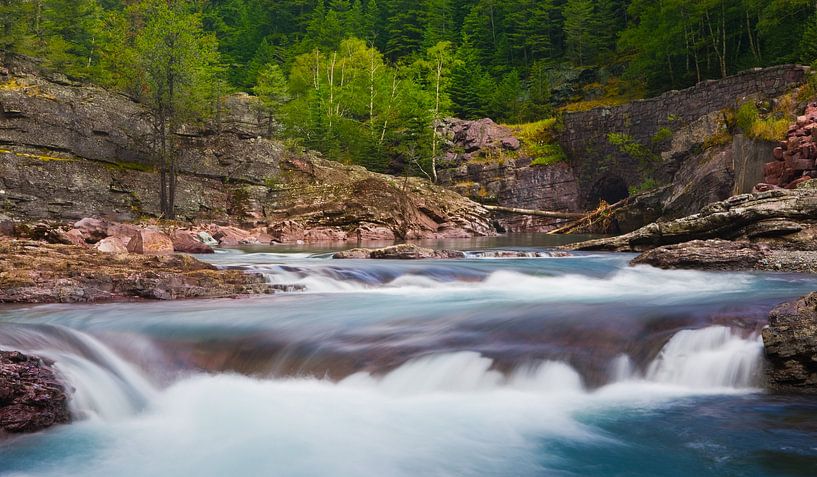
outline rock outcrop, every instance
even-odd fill
[[[239,225],[243,228],[272,228],[283,221],[292,221],[305,231],[303,240],[328,236],[355,239],[374,229],[380,236],[386,229],[396,238],[461,237],[494,233],[488,210],[452,192],[416,178],[405,180],[322,159],[315,153],[287,147],[279,141],[265,139],[266,127],[253,115],[252,96],[230,95],[219,121],[200,127],[186,127],[176,132],[180,152],[176,212],[178,219],[203,224]],[[151,157],[149,117],[138,102],[94,86],[53,80],[30,64],[9,56],[0,80],[0,202],[6,215],[28,221],[44,220],[75,221],[88,217],[119,222],[159,216],[158,177]],[[86,239],[98,241],[91,229],[99,223],[87,223],[81,229]],[[324,227],[312,235],[308,230]]]
[[[715,240],[696,240],[679,244],[659,247],[643,253],[631,261],[631,265],[645,264],[665,269],[684,269],[734,271],[780,271],[802,273],[817,273],[817,251],[800,251],[775,249],[766,244],[741,241]]]
[[[0,303],[95,302],[139,298],[164,300],[186,298],[230,297],[248,294],[271,293],[271,289],[262,275],[235,270],[222,270],[187,255],[158,255],[106,254],[89,248],[72,245],[50,244],[26,240],[0,239]]]
[[[0,351],[0,432],[15,433],[35,432],[55,425],[69,422],[71,417],[68,406],[68,394],[64,386],[59,380],[53,367],[53,363],[15,351]]]
[[[333,255],[333,259],[386,259],[405,260],[428,259],[456,259],[465,258],[465,254],[461,251],[449,250],[438,250],[420,247],[413,244],[401,244],[377,249],[371,249],[359,248],[338,252]]]
[[[778,306],[769,315],[769,325],[762,333],[767,359],[771,362],[768,374],[770,387],[778,390],[817,393],[817,293],[813,293],[798,300]]]
[[[633,232],[615,237],[590,241],[572,245],[567,247],[578,250],[599,250],[640,252],[662,246],[707,239],[743,240],[755,243],[765,243],[777,249],[798,250],[817,250],[817,190],[802,188],[795,190],[777,190],[734,196],[726,200],[708,205],[700,213],[672,221],[652,223]]]

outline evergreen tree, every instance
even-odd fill
[[[593,37],[593,5],[592,0],[567,0],[563,13],[565,18],[564,25],[564,32],[568,54],[573,63],[580,66],[586,65],[595,53],[595,45]]]
[[[267,118],[267,136],[272,138],[273,132],[273,127],[275,119],[281,119],[281,107],[291,99],[288,90],[287,81],[279,65],[271,63],[266,65],[258,72],[256,83],[253,91],[262,103],[264,112]]]
[[[139,31],[135,39],[135,46],[142,72],[143,102],[151,109],[160,174],[160,200],[162,212],[166,218],[173,219],[175,215],[175,200],[177,181],[177,157],[174,133],[183,123],[193,120],[205,112],[203,108],[210,104],[206,96],[214,79],[213,65],[217,63],[217,43],[214,37],[204,34],[200,15],[189,11],[187,3],[182,1],[145,0],[145,27]]]

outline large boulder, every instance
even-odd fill
[[[128,253],[128,249],[126,245],[117,237],[108,237],[101,240],[94,245],[94,248],[100,252],[105,253],[113,253],[115,254]]]
[[[214,250],[208,245],[196,238],[191,232],[183,230],[174,230],[171,235],[174,251],[183,253],[200,254],[205,254],[214,253]]]
[[[152,255],[165,255],[174,253],[174,246],[172,240],[166,235],[160,232],[148,229],[143,229],[132,236],[127,246],[127,250],[132,253]]]
[[[58,378],[50,362],[14,351],[0,351],[0,431],[15,433],[35,432],[57,424],[70,422],[70,415],[68,405],[68,396],[65,388]]]
[[[817,292],[792,302],[783,304],[771,311],[769,318],[769,326],[763,330],[762,334],[767,357],[770,363],[768,374],[770,387],[783,391],[817,392]]]

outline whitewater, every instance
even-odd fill
[[[333,476],[812,475],[817,461],[817,431],[811,423],[817,415],[817,404],[802,398],[773,396],[763,390],[764,350],[759,333],[773,304],[815,289],[815,279],[799,275],[670,271],[627,266],[628,256],[599,254],[564,257],[535,247],[527,257],[506,260],[477,249],[464,260],[407,262],[335,261],[326,253],[281,253],[269,250],[225,251],[209,258],[215,265],[258,271],[286,291],[272,296],[232,300],[63,306],[0,307],[0,348],[35,353],[52,360],[73,391],[71,405],[74,423],[32,435],[0,439],[0,476]]]

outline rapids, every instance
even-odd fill
[[[0,476],[346,476],[813,475],[817,469],[817,403],[803,398],[769,395],[763,391],[763,349],[759,334],[771,306],[817,288],[816,279],[798,275],[669,271],[627,266],[628,256],[599,254],[553,257],[545,249],[532,247],[528,258],[502,259],[477,249],[464,260],[407,262],[333,261],[327,251],[227,250],[207,259],[221,266],[257,270],[292,292],[235,300],[0,307],[0,346],[49,357],[74,391],[71,405],[76,422],[37,434],[0,439]]]

